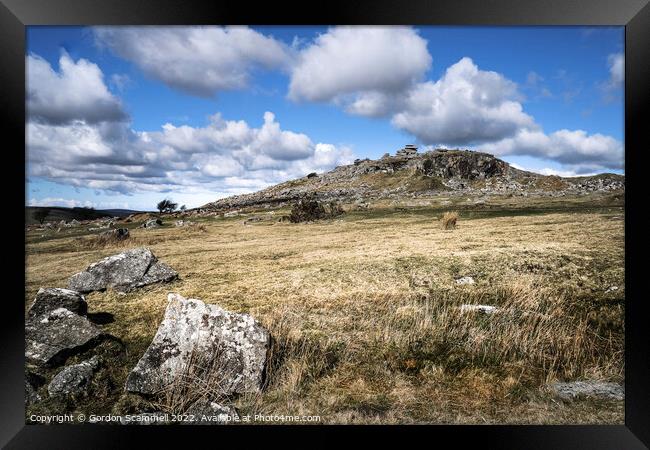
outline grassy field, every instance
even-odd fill
[[[564,403],[550,396],[545,385],[554,380],[592,379],[622,382],[624,374],[624,216],[620,198],[534,200],[507,198],[478,205],[464,198],[414,199],[411,204],[379,203],[367,210],[352,210],[337,219],[307,224],[277,222],[283,211],[254,213],[264,220],[244,224],[245,217],[198,219],[203,228],[131,229],[132,241],[96,250],[79,242],[79,236],[28,231],[25,304],[27,309],[39,287],[65,287],[68,278],[96,260],[130,247],[145,245],[180,273],[180,279],[170,284],[151,286],[123,296],[111,291],[87,295],[89,311],[113,318],[102,327],[125,342],[128,355],[111,369],[115,390],[88,400],[85,412],[102,413],[128,408],[134,398],[122,394],[120,387],[150,342],[163,315],[168,291],[216,304],[233,311],[250,313],[269,329],[274,339],[266,389],[261,394],[239,397],[235,404],[241,414],[319,415],[327,423],[624,423],[623,402],[586,400]],[[485,304],[500,307],[500,312],[489,316],[459,311],[462,304]],[[443,230],[439,219],[449,207],[460,213],[455,230]],[[456,285],[456,278],[473,276],[474,285]]]

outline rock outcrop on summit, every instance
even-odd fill
[[[490,154],[467,150],[438,149],[419,153],[414,146],[407,146],[392,156],[388,154],[377,160],[360,159],[349,165],[344,165],[319,175],[311,174],[298,179],[282,183],[254,193],[229,197],[204,205],[198,211],[226,211],[249,207],[278,207],[288,205],[305,196],[312,196],[322,201],[357,202],[370,199],[395,198],[442,193],[446,195],[477,195],[492,194],[549,196],[582,195],[594,192],[606,192],[624,190],[624,175],[604,174],[591,176],[564,178],[557,176],[547,176],[518,169]]]

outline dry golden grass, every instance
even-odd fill
[[[185,414],[192,405],[196,402],[207,399],[211,401],[221,401],[227,398],[227,389],[222,382],[224,374],[233,376],[232,371],[224,365],[224,360],[221,356],[224,349],[219,346],[214,353],[209,354],[194,351],[190,354],[186,363],[170,384],[162,388],[153,398],[152,403],[156,410],[174,414]]]
[[[87,295],[90,312],[109,312],[116,319],[103,328],[125,341],[129,352],[124,377],[146,349],[164,313],[167,292],[173,291],[233,310],[250,313],[268,327],[274,339],[265,392],[238,398],[236,405],[241,414],[275,414],[320,415],[326,423],[624,423],[622,402],[583,401],[565,404],[550,398],[544,387],[549,380],[585,378],[618,381],[623,379],[624,245],[621,209],[610,212],[573,212],[467,218],[454,233],[446,233],[432,221],[436,214],[392,213],[377,209],[311,224],[266,221],[244,225],[240,218],[203,220],[207,232],[193,233],[182,228],[133,229],[131,238],[150,247],[159,258],[179,271],[180,279],[169,285],[156,285],[122,296],[111,291]],[[26,308],[40,286],[65,286],[68,277],[100,258],[115,253],[117,248],[79,249],[72,246],[73,239],[65,237],[27,245]],[[497,314],[485,315],[459,312],[461,304],[489,304],[501,308]],[[454,279],[472,275],[477,284],[458,287]],[[618,291],[605,292],[612,284],[619,287]]]

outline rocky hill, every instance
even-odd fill
[[[473,151],[440,149],[420,153],[412,146],[408,146],[393,155],[386,154],[379,160],[356,160],[354,164],[341,166],[322,174],[311,173],[304,177],[276,185],[254,193],[229,197],[204,205],[201,209],[220,211],[253,206],[282,206],[306,195],[313,195],[322,200],[351,201],[359,202],[371,199],[427,196],[442,193],[446,195],[467,194],[489,195],[496,194],[554,196],[581,195],[595,192],[624,191],[624,176],[613,174],[601,174],[593,176],[564,178],[557,176],[546,176],[517,169],[490,154]]]

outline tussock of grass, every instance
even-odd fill
[[[93,250],[108,248],[114,248],[118,249],[152,245],[161,241],[165,238],[153,236],[140,236],[136,237],[130,236],[126,238],[117,238],[113,235],[105,236],[107,235],[96,235],[74,238],[69,245],[69,249],[73,249],[74,251]]]
[[[112,246],[120,245],[133,245],[130,241],[130,236],[119,236],[115,234],[106,234],[100,233],[100,234],[87,237],[79,237],[74,239],[73,242],[76,248],[89,250],[90,249],[99,249]]]
[[[230,368],[225,365],[222,355],[225,349],[219,346],[211,353],[196,351],[190,353],[187,361],[171,383],[153,395],[155,399],[152,403],[158,410],[172,414],[184,414],[195,402],[205,400],[221,402],[227,398],[227,387],[222,383],[225,378],[233,375]]]
[[[441,220],[442,225],[443,229],[447,230],[451,230],[456,228],[457,221],[459,216],[457,212],[445,212],[442,217]]]
[[[344,212],[340,204],[334,201],[328,202],[322,202],[312,197],[306,197],[299,200],[293,205],[289,217],[289,221],[294,223],[307,222],[336,217],[344,213]]]

